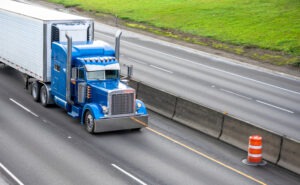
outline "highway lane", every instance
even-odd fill
[[[68,132],[54,126],[47,120],[29,113],[9,99],[21,102],[25,99],[32,101],[28,93],[23,89],[22,80],[19,74],[9,69],[4,71],[7,76],[3,76],[2,70],[0,90],[1,109],[0,116],[1,120],[0,129],[0,161],[13,172],[17,171],[15,175],[25,184],[93,184],[96,182],[103,182],[103,184],[131,184],[130,181],[126,183],[127,179],[114,170],[110,166],[102,156],[98,154],[94,154],[90,147],[88,150],[84,144],[79,147],[68,138]],[[42,109],[39,104],[32,102],[38,109]],[[9,76],[15,74],[18,78],[9,78]],[[58,121],[58,125],[64,122]],[[43,113],[47,114],[47,111]]]
[[[254,168],[242,165],[241,160],[245,157],[246,153],[182,126],[155,114],[151,112],[150,121],[150,127],[180,141],[184,145],[179,145],[146,128],[141,132],[124,132],[96,135],[90,135],[84,131],[83,126],[78,125],[78,120],[73,120],[61,109],[55,107],[47,109],[32,101],[30,95],[23,90],[20,75],[12,70],[11,69],[0,70],[0,105],[1,109],[0,120],[0,161],[26,184],[152,184],[254,184],[258,183],[277,184],[299,184],[299,177],[275,166],[271,165],[261,168]],[[210,156],[225,165],[222,165],[182,146],[189,146],[196,151]],[[159,66],[154,65],[156,70],[166,72]],[[29,108],[25,110],[14,102]],[[228,169],[227,166],[237,170]]]
[[[140,177],[149,184],[181,184],[185,183],[192,184],[219,184],[224,180],[230,183],[233,176],[238,184],[245,183],[253,184],[252,181],[207,160],[199,160],[197,156],[185,150],[172,145],[167,141],[150,132],[109,134],[96,136],[90,135],[78,124],[78,120],[74,120],[68,117],[63,110],[56,108],[49,110],[34,102],[28,93],[22,89],[21,78],[17,78],[10,80],[11,75],[19,75],[12,70],[4,70],[5,77],[1,76],[1,106],[3,108],[0,114],[1,120],[1,127],[0,131],[1,141],[1,154],[0,160],[14,171],[18,170],[17,176],[26,184],[95,184],[95,182],[101,182],[101,184],[115,184],[134,183],[130,178],[126,179],[123,175],[110,166],[116,164],[123,167]],[[214,174],[214,172],[220,170],[220,178],[215,180],[214,176],[209,178],[205,177],[207,173]],[[30,112],[19,106],[30,107]],[[16,165],[17,169],[10,166]],[[205,170],[201,166],[206,166]]]
[[[285,170],[270,164],[266,167],[256,168],[243,165],[241,161],[247,153],[171,121],[165,118],[150,112],[150,129],[145,129],[140,132],[119,132],[104,134],[90,135],[78,121],[71,118],[61,109],[56,107],[46,108],[33,101],[29,93],[23,89],[23,84],[21,74],[12,69],[7,67],[0,69],[0,162],[25,184],[144,184],[280,184],[296,184],[300,183],[300,177]],[[171,136],[171,140],[165,136]]]
[[[146,36],[124,30],[121,45],[121,63],[134,66],[133,78],[151,85],[155,87],[214,109],[234,116],[252,123],[261,127],[295,139],[300,140],[299,130],[300,132],[300,83],[299,79],[284,75],[275,73],[268,70],[248,65],[243,65],[235,61],[212,55],[174,44],[169,43]],[[114,42],[113,35],[117,29],[97,22],[95,26],[96,29],[95,38],[105,40],[111,44]],[[121,70],[126,71],[125,66]]]

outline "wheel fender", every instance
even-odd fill
[[[102,111],[102,109],[99,105],[92,103],[88,103],[90,104],[86,104],[83,108],[81,119],[81,124],[84,124],[84,119],[86,111],[90,111],[94,118],[95,119],[99,119],[105,116],[103,115]]]
[[[140,114],[147,114],[147,110],[145,104],[140,100],[136,99],[136,105],[137,113]],[[138,110],[138,105],[140,102],[141,106]]]

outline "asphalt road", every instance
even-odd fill
[[[205,53],[178,45],[159,40],[143,35],[123,30],[121,45],[121,63],[124,65],[133,65],[133,78],[155,87],[200,104],[221,112],[225,112],[229,114],[258,126],[295,139],[300,140],[300,80],[296,78],[291,77],[253,66],[242,64],[236,61]],[[118,28],[99,23],[95,23],[95,30],[96,28],[95,39],[104,40],[114,45],[114,34]],[[121,68],[125,72],[126,68]]]
[[[243,165],[240,161],[247,156],[245,152],[171,121],[165,118],[150,112],[150,127],[138,132],[119,132],[104,134],[92,135],[86,132],[84,126],[80,125],[78,120],[70,118],[63,110],[57,107],[44,108],[40,104],[33,101],[31,95],[25,90],[21,74],[8,67],[0,69],[0,162],[25,185],[70,184],[157,184],[275,184],[299,184],[300,177],[283,169],[270,164],[264,167],[256,168]]]

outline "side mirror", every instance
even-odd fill
[[[127,75],[123,77],[122,77],[120,81],[125,84],[128,85],[129,85],[129,82],[132,76],[133,72],[133,65],[129,65],[123,64],[123,66],[127,68]]]
[[[122,65],[128,69],[126,69],[127,73],[126,76],[125,76],[121,79],[126,79],[130,80],[133,74],[133,65],[128,65],[124,64]]]
[[[75,85],[76,84],[77,74],[77,68],[72,68],[71,75],[71,83]]]
[[[77,68],[73,67],[75,68],[72,68],[71,79],[77,79]]]
[[[127,65],[127,76],[130,80],[133,74],[133,65]]]

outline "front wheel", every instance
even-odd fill
[[[85,115],[85,120],[86,130],[90,133],[94,133],[95,122],[94,119],[93,115],[89,112],[91,111],[87,111]]]

